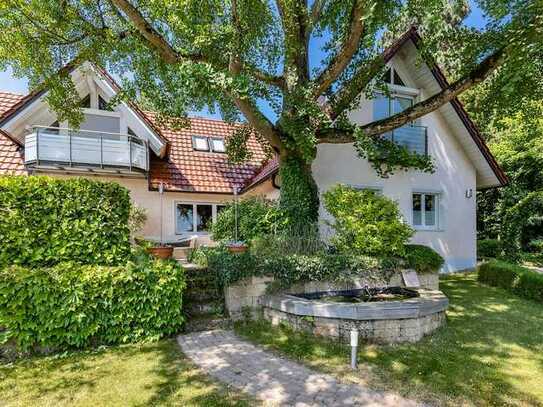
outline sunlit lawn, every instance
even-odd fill
[[[157,343],[114,347],[99,351],[79,353],[65,357],[40,357],[17,362],[10,365],[0,365],[0,406],[153,406],[157,405],[196,406],[215,406],[248,405],[247,400],[243,400],[211,382],[191,365],[183,356],[174,340],[164,340]]]
[[[356,372],[351,372],[348,367],[349,349],[343,346],[291,332],[285,328],[273,328],[263,322],[237,326],[237,331],[252,340],[269,346],[293,358],[302,360],[317,368],[378,389],[389,389],[419,400],[429,401],[439,405],[543,405],[543,305],[518,298],[500,289],[483,286],[477,283],[475,274],[447,276],[441,280],[441,288],[449,298],[451,303],[448,313],[448,325],[417,344],[392,346],[365,345],[360,352],[360,369]]]

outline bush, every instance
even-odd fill
[[[493,260],[482,264],[478,267],[478,280],[483,283],[505,289],[525,298],[541,302],[543,302],[543,274],[538,273],[529,269],[517,265],[496,260]]]
[[[64,180],[40,176],[23,177],[17,176],[0,177],[0,267],[15,264],[27,266],[47,266],[69,261],[81,263],[112,265],[122,264],[130,252],[128,221],[130,209],[130,200],[128,190],[116,183],[96,181],[80,178]]]
[[[359,190],[343,185],[338,185],[325,193],[324,198],[326,209],[336,219],[332,226],[336,233],[331,240],[340,252],[382,257],[390,257],[404,254],[404,246],[413,233],[411,227],[402,221],[398,205],[390,199],[369,190]]]
[[[477,254],[478,258],[486,259],[493,258],[500,258],[502,255],[502,244],[500,240],[494,239],[485,239],[477,241]]]
[[[410,244],[405,246],[405,254],[404,258],[407,267],[421,273],[437,273],[445,261],[436,251],[429,247],[421,245]]]
[[[312,281],[329,281],[336,282],[345,281],[355,277],[376,278],[388,278],[398,264],[393,264],[376,259],[362,256],[353,256],[342,254],[329,254],[322,252],[311,255],[276,253],[272,256],[256,254],[253,250],[239,254],[232,254],[222,247],[211,248],[201,249],[198,258],[204,253],[207,259],[208,271],[216,275],[221,288],[252,276],[274,276],[276,288],[287,288],[297,283]]]
[[[79,265],[75,263],[61,263],[49,268],[27,268],[20,266],[10,266],[0,271],[0,324],[6,328],[7,339],[12,339],[20,350],[27,351],[37,347],[57,350],[90,346],[100,344],[115,344],[147,339],[153,339],[178,332],[184,320],[182,312],[182,292],[185,284],[183,269],[174,261],[153,260],[144,254],[139,254],[122,266]]]
[[[238,233],[236,239],[236,222],[235,220],[236,208],[233,202],[229,204],[218,214],[216,221],[212,224],[211,229],[212,236],[215,241],[240,240],[247,242],[256,237],[272,233],[281,228],[282,224],[282,214],[275,202],[259,197],[251,197],[240,199],[237,205],[237,214],[238,220],[237,225]]]

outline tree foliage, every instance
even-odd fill
[[[357,134],[378,136],[408,123],[434,110],[489,77],[500,67],[498,81],[492,82],[496,88],[520,79],[524,63],[541,57],[543,6],[539,0],[482,0],[478,3],[490,20],[483,30],[466,29],[461,23],[468,10],[465,0],[411,0],[405,1],[337,0],[231,0],[227,1],[155,0],[140,1],[124,0],[6,0],[0,4],[0,67],[11,66],[17,75],[29,77],[33,88],[43,83],[50,88],[47,99],[52,108],[75,124],[81,120],[76,90],[63,66],[87,60],[107,68],[122,78],[123,90],[121,98],[138,98],[152,103],[154,109],[166,117],[184,117],[190,112],[206,107],[212,112],[218,111],[228,120],[244,119],[281,157],[282,162],[292,156],[309,164],[316,157],[316,144],[324,142],[354,142]],[[422,49],[423,59],[431,63],[430,57],[446,64],[453,81],[446,89],[389,118],[362,125],[348,123],[346,113],[357,106],[361,95],[370,95],[384,86],[379,74],[384,71],[385,47],[415,23],[426,40]],[[237,137],[237,142],[243,147],[243,137]],[[309,166],[304,177],[311,176]]]

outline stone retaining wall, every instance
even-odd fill
[[[356,328],[359,332],[359,338],[368,342],[385,343],[417,342],[425,336],[446,323],[445,311],[438,312],[433,314],[417,318],[380,320],[369,320],[363,321],[318,317],[312,317],[296,315],[265,307],[262,315],[274,325],[282,323],[286,324],[295,330],[305,332],[313,335],[332,338],[344,343],[349,343],[351,330]]]

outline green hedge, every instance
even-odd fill
[[[22,177],[18,176],[5,176],[0,178],[0,267],[15,264],[26,266],[48,266],[63,262],[72,261],[83,264],[92,264],[115,265],[123,263],[130,251],[128,221],[130,209],[130,200],[128,190],[116,183],[95,181],[81,178],[63,180],[40,176]]]
[[[541,302],[543,302],[543,274],[538,273],[529,269],[517,265],[496,260],[494,260],[481,264],[478,269],[478,281],[489,285],[503,288],[525,298]]]
[[[0,271],[0,325],[6,329],[5,339],[13,341],[21,351],[26,351],[41,348],[57,350],[86,347],[101,344],[123,343],[146,339],[153,339],[178,332],[184,320],[182,312],[182,292],[185,285],[183,269],[174,261],[154,260],[141,253],[122,266],[81,265],[74,263],[61,263],[49,268],[27,268],[20,266],[7,267]]]
[[[421,273],[437,273],[445,261],[436,251],[429,247],[422,245],[409,244],[405,246],[405,252],[404,259],[407,267],[415,270]]]
[[[502,242],[496,239],[483,239],[477,241],[477,257],[484,259],[494,258],[498,258],[502,257],[502,251],[503,249]]]

